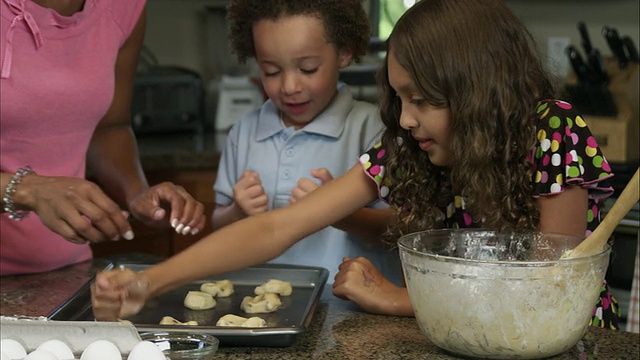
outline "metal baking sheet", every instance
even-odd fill
[[[304,332],[312,319],[314,311],[329,274],[328,270],[323,268],[280,264],[264,264],[203,279],[175,289],[147,302],[146,306],[136,315],[129,319],[140,333],[169,331],[212,334],[218,338],[222,345],[283,347],[292,345],[297,335]],[[281,297],[282,305],[276,312],[267,314],[246,314],[240,308],[240,303],[245,296],[255,296],[253,292],[255,287],[264,283],[270,279],[276,279],[291,282],[293,289],[292,296]],[[227,279],[234,284],[235,293],[226,298],[216,298],[217,304],[212,310],[190,310],[182,304],[188,291],[199,290],[201,283]],[[90,300],[90,283],[86,285],[48,316],[51,320],[80,321],[93,321]],[[260,316],[267,322],[267,327],[260,328],[220,327],[214,325],[221,316],[232,313],[243,317]],[[182,322],[194,320],[198,322],[198,326],[176,325],[159,325],[160,319],[165,316],[171,316]],[[124,266],[135,271],[143,270],[152,265],[119,263],[108,267]]]

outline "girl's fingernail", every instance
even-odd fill
[[[148,286],[148,281],[141,280],[137,280],[136,283],[138,289],[142,290],[146,290]]]
[[[189,226],[185,226],[181,233],[183,234],[181,235],[186,235],[191,231],[191,227]]]
[[[176,227],[175,228],[176,233],[181,233],[181,232],[184,227],[184,225],[182,224],[180,224]]]
[[[135,238],[133,231],[130,230],[128,231],[124,234],[123,233],[123,237],[127,240],[131,240]]]
[[[175,227],[177,226],[179,221],[177,221],[179,220],[175,218],[171,220],[171,225],[173,228],[177,228]]]
[[[195,228],[191,230],[191,235],[195,235],[199,233],[199,229]]]

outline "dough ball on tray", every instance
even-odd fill
[[[204,292],[198,291],[189,291],[186,296],[184,300],[184,306],[190,309],[195,310],[204,310],[213,308],[216,304],[216,302],[212,295]]]
[[[164,316],[159,323],[159,324],[164,325],[198,325],[198,321],[190,321],[182,322],[170,316]]]
[[[271,279],[264,284],[257,286],[254,290],[254,294],[259,295],[269,293],[277,294],[281,296],[290,296],[292,293],[292,287],[290,283],[285,281],[275,279]]]
[[[234,288],[233,284],[230,280],[222,280],[211,282],[203,283],[200,288],[200,291],[208,293],[215,297],[228,297],[234,293]]]
[[[248,318],[243,317],[232,314],[228,314],[223,316],[217,321],[216,326],[237,327],[266,327],[266,321],[261,318],[256,316]]]
[[[266,293],[253,297],[249,296],[245,296],[241,304],[241,308],[244,312],[249,313],[268,313],[275,312],[282,304],[279,296],[273,293]]]

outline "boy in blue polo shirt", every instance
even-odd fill
[[[231,129],[221,157],[215,186],[216,206],[212,216],[214,230],[243,218],[288,205],[334,176],[340,176],[355,164],[359,156],[374,145],[383,127],[377,107],[369,103],[354,100],[347,86],[338,81],[339,71],[367,52],[370,33],[368,19],[360,0],[312,1],[298,1],[232,0],[227,8],[231,43],[240,63],[253,56],[259,66],[263,88],[269,98],[261,107],[246,114]],[[383,233],[385,211],[363,209],[353,216],[320,231],[297,243],[272,262],[326,267],[331,272],[329,283],[333,279],[343,258],[365,256],[395,283],[402,284],[402,273],[398,254],[378,242],[376,236],[363,235],[364,224],[378,223],[377,235]],[[373,203],[370,208],[387,207],[381,203]]]

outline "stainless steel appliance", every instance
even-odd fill
[[[144,134],[182,131],[202,134],[204,129],[204,92],[202,79],[198,73],[182,67],[154,66],[137,73],[135,83],[132,105],[132,117],[133,129],[136,134]]]

